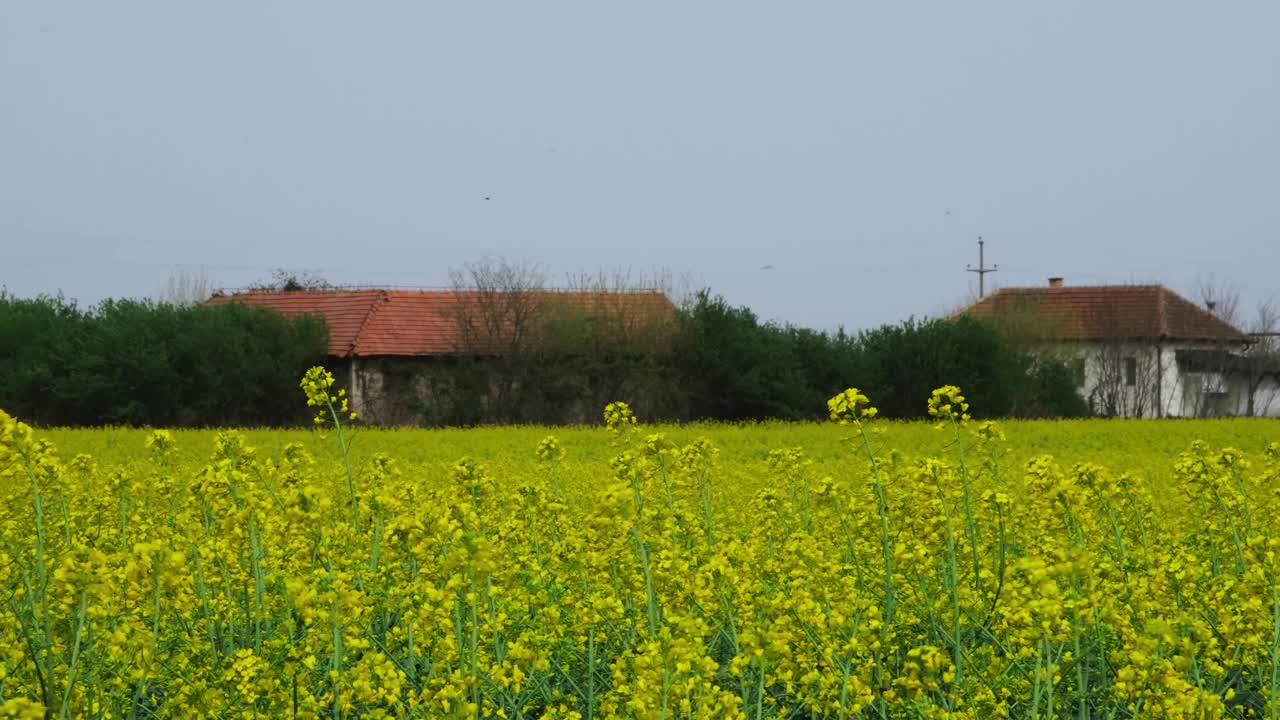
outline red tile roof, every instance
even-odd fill
[[[459,307],[470,294],[451,291],[375,290],[252,291],[228,295],[216,295],[207,302],[214,305],[236,302],[273,308],[285,315],[315,314],[324,317],[330,331],[329,354],[335,356],[439,355],[461,353],[457,315]],[[666,296],[656,292],[615,293],[566,292],[539,293],[590,311],[606,305],[621,309],[627,317],[674,316],[675,306]]]
[[[1163,285],[1104,285],[1025,288],[1005,288],[979,301],[964,312],[975,317],[1003,321],[1024,317],[1038,327],[1040,334],[1046,338],[1067,340],[1142,339],[1165,339],[1191,341],[1247,342],[1248,338],[1239,330]]]

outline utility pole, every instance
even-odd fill
[[[970,265],[966,264],[966,271],[978,274],[979,282],[979,299],[983,298],[985,294],[984,287],[984,278],[987,273],[995,272],[998,268],[998,264],[990,267],[985,266],[984,251],[984,242],[980,235],[978,239],[979,251],[979,263],[976,268]]]

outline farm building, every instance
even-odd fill
[[[1254,352],[1259,341],[1163,285],[1066,286],[1060,278],[1051,278],[1047,286],[1031,288],[1004,288],[979,301],[964,311],[973,316],[990,320],[1016,340],[1028,343],[1039,352],[1054,352],[1074,366],[1078,387],[1096,415],[1137,417],[1196,417],[1230,415],[1280,415],[1280,368],[1273,354]]]
[[[253,291],[213,296],[209,304],[239,303],[271,307],[286,315],[314,314],[323,317],[329,329],[328,367],[349,392],[352,407],[366,423],[386,425],[439,424],[486,422],[593,422],[606,401],[627,398],[642,407],[648,397],[658,398],[657,379],[645,375],[646,363],[634,360],[670,350],[677,310],[669,298],[658,292],[452,291],[416,291],[377,289]]]

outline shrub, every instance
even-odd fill
[[[183,426],[291,424],[305,419],[288,400],[301,370],[324,360],[327,344],[327,330],[322,319],[307,316],[287,318],[272,310],[239,306],[185,306],[129,300],[108,300],[87,311],[57,296],[22,299],[0,294],[0,361],[8,371],[0,374],[0,405],[43,425],[97,425],[101,424]]]

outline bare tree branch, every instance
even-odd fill
[[[1238,287],[1226,281],[1219,281],[1211,277],[1197,279],[1197,295],[1202,305],[1213,315],[1219,319],[1233,326],[1238,325],[1241,295]]]
[[[1246,387],[1246,416],[1267,415],[1280,392],[1280,310],[1271,299],[1259,303],[1249,330],[1252,343],[1244,352],[1244,371]],[[1278,390],[1263,395],[1261,391],[1268,382]]]
[[[199,304],[208,299],[213,293],[212,285],[206,269],[202,266],[198,269],[180,269],[173,272],[170,276],[165,287],[160,294],[160,302],[183,306]]]

